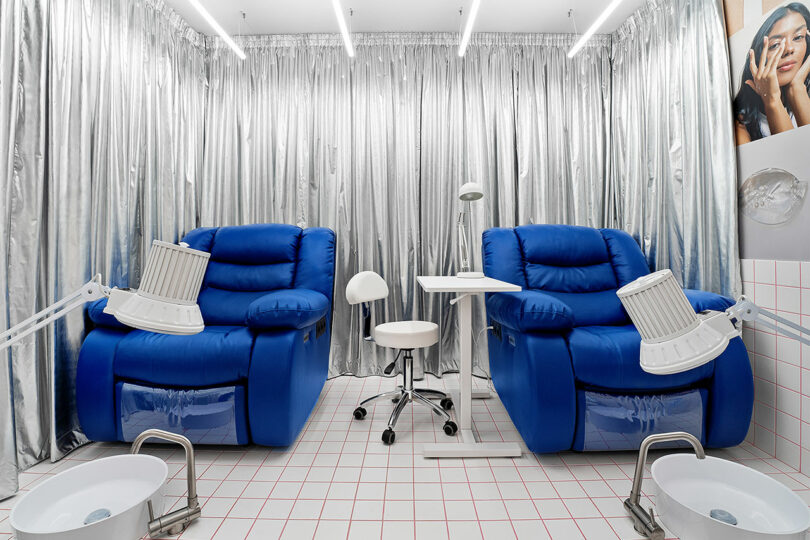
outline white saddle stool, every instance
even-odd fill
[[[390,374],[396,366],[397,360],[402,355],[403,384],[394,390],[371,397],[362,401],[352,414],[357,421],[365,418],[367,412],[364,406],[381,399],[391,399],[396,405],[389,419],[387,428],[382,435],[382,439],[385,444],[392,444],[395,439],[395,426],[400,415],[408,403],[418,403],[427,407],[446,421],[442,429],[449,436],[455,435],[458,429],[446,411],[452,408],[452,401],[444,392],[431,389],[413,388],[413,349],[428,347],[437,343],[439,338],[438,327],[435,323],[423,321],[402,321],[385,323],[376,326],[371,336],[369,302],[386,298],[389,292],[386,282],[376,272],[366,271],[354,275],[346,286],[346,297],[349,304],[363,304],[364,328],[364,340],[375,341],[377,345],[399,350],[396,359],[384,369],[385,374]],[[430,399],[440,399],[440,405],[433,403]]]

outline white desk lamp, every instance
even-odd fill
[[[459,199],[461,200],[462,207],[459,213],[458,222],[458,237],[460,249],[461,265],[456,277],[465,278],[484,278],[483,272],[472,271],[472,264],[469,246],[469,228],[467,223],[470,219],[471,213],[470,203],[483,198],[483,191],[480,184],[472,182],[467,182],[459,189]]]
[[[740,335],[738,323],[742,321],[753,321],[810,346],[810,341],[799,334],[810,335],[810,330],[761,308],[742,296],[736,304],[723,312],[709,310],[696,314],[670,269],[665,269],[639,278],[619,289],[616,293],[642,337],[640,361],[643,370],[650,373],[663,375],[681,372],[700,366],[718,357],[727,347],[729,340]],[[764,320],[765,317],[777,322],[780,326]],[[792,332],[784,327],[792,328],[799,333]]]
[[[187,244],[176,245],[155,240],[152,245],[139,289],[135,291],[110,288],[101,284],[101,274],[97,275],[83,286],[59,301],[21,322],[0,335],[0,351],[4,350],[41,328],[62,317],[83,304],[106,296],[109,300],[104,312],[112,315],[123,324],[136,328],[159,333],[184,335],[200,333],[204,327],[201,311],[196,303],[210,254],[189,248]]]

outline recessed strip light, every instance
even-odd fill
[[[605,22],[607,19],[615,10],[619,6],[623,0],[613,0],[585,33],[581,37],[567,54],[568,58],[571,58],[577,54],[596,32]]]
[[[467,46],[468,46],[475,20],[480,6],[481,0],[473,0],[470,11],[458,50],[458,56],[463,57],[466,51]]]
[[[335,14],[348,56],[353,58],[355,55],[355,50],[348,29],[342,6],[341,7],[340,0],[332,0],[332,4]]]
[[[222,27],[204,7],[200,4],[199,0],[188,0],[191,5],[193,6],[212,28],[234,52],[240,59],[244,60],[246,56],[244,52],[225,31]]]

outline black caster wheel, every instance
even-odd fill
[[[382,434],[382,440],[384,444],[389,445],[393,444],[395,440],[395,433],[392,429],[388,428]]]
[[[455,435],[457,433],[458,429],[458,428],[455,422],[451,421],[448,421],[444,423],[443,429],[446,435],[451,436]]]
[[[400,400],[400,398],[393,398],[392,397],[391,402],[395,404],[399,402]]]
[[[354,410],[353,415],[355,419],[360,420],[364,419],[367,414],[367,410],[362,407],[358,407]]]
[[[442,398],[440,402],[441,407],[445,410],[449,410],[452,409],[453,405],[451,398]]]

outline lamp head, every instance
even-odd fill
[[[209,253],[192,249],[183,244],[179,245],[154,240],[138,290],[134,292],[128,290],[112,289],[104,312],[112,315],[123,324],[147,331],[168,334],[186,335],[200,333],[204,328],[204,324],[197,300],[210,255]]]
[[[469,201],[473,201],[481,199],[483,196],[483,190],[481,185],[477,183],[473,182],[470,182],[463,184],[459,191],[459,199],[466,202]]]
[[[665,375],[690,370],[711,361],[723,352],[732,338],[738,336],[739,332],[725,312],[707,311],[697,315],[670,269],[665,269],[639,278],[619,289],[616,293],[642,338],[640,350],[640,363],[643,370],[653,374]]]

